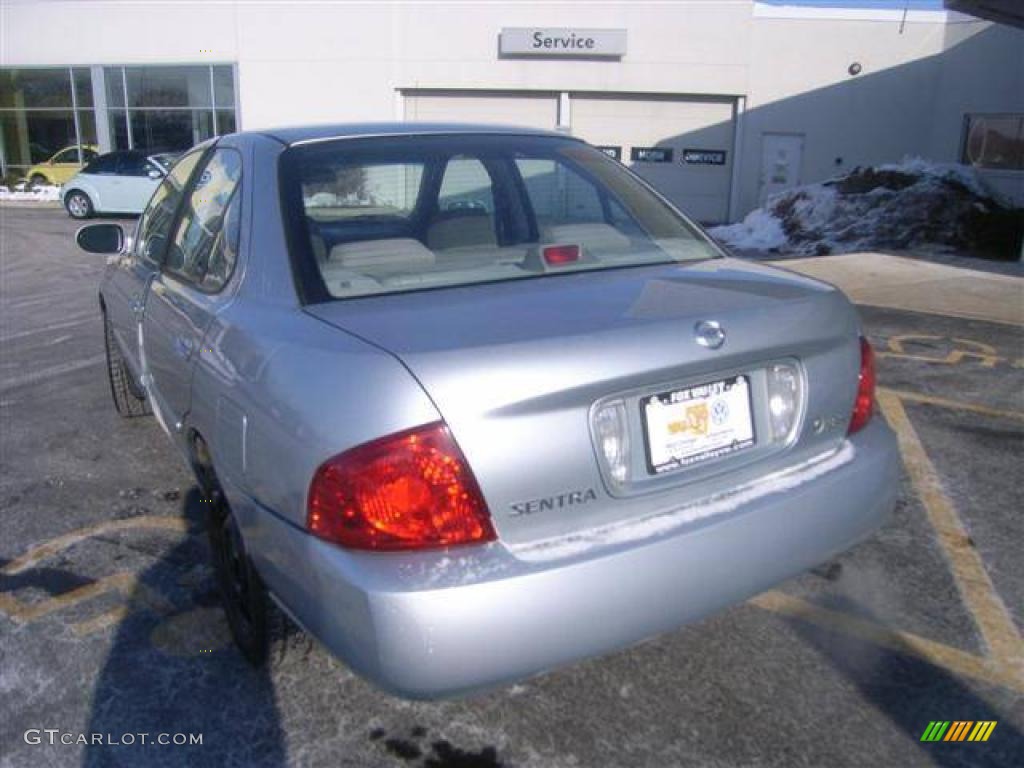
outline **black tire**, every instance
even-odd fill
[[[112,396],[116,410],[123,418],[134,418],[150,414],[151,410],[144,393],[140,392],[129,371],[114,336],[110,321],[104,311],[103,315],[105,347],[108,375]]]
[[[65,207],[68,213],[72,218],[82,220],[90,218],[94,215],[94,207],[88,195],[80,191],[76,190],[69,193],[65,198]]]
[[[219,490],[202,500],[207,507],[207,527],[213,567],[220,591],[223,605],[233,639],[247,661],[255,667],[276,666],[285,658],[289,648],[304,640],[310,641],[273,601],[248,555],[237,522]]]
[[[41,174],[33,174],[28,180],[28,188],[34,188],[50,184],[49,180]]]

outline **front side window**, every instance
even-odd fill
[[[78,150],[75,148],[71,148],[63,151],[54,156],[52,162],[55,164],[78,164]]]
[[[202,151],[198,150],[184,156],[172,169],[157,189],[139,220],[136,231],[135,256],[157,269],[164,252],[172,224],[182,198],[184,188],[195,167],[202,155]]]
[[[108,175],[116,173],[117,169],[119,155],[112,153],[108,154],[102,155],[92,160],[84,170],[85,174],[102,175]]]
[[[147,177],[149,170],[149,165],[145,156],[133,153],[127,153],[122,155],[119,163],[117,173],[122,176],[139,177]]]
[[[224,148],[215,151],[201,170],[189,194],[173,241],[168,250],[164,265],[166,271],[205,290],[216,291],[226,283],[234,263],[238,239],[238,208],[232,204],[238,192],[241,175],[241,156],[236,150]]]
[[[598,150],[572,139],[530,136],[460,135],[456,136],[412,136],[343,140],[290,148],[282,156],[283,199],[300,281],[306,300],[317,301],[643,265],[716,258],[718,249],[621,165]]]

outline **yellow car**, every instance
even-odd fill
[[[81,145],[82,157],[79,163],[78,146],[73,145],[62,149],[47,160],[29,168],[25,175],[28,182],[31,186],[37,186],[45,184],[56,185],[62,185],[80,171],[82,167],[98,155],[98,147],[94,145]]]

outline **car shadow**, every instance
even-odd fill
[[[789,619],[788,623],[807,645],[814,649],[837,670],[857,689],[865,701],[885,716],[920,748],[922,761],[947,768],[970,766],[1019,766],[1024,750],[1024,736],[1007,717],[1008,711],[1001,712],[977,693],[944,669],[920,658],[908,646],[896,651],[884,649],[864,641],[796,619]],[[988,742],[924,742],[920,739],[931,721],[998,721]],[[864,606],[842,599],[832,609],[870,618],[864,611]]]
[[[286,763],[286,749],[272,682],[266,670],[251,668],[230,640],[209,558],[200,492],[194,487],[182,497],[182,515],[188,522],[188,535],[140,575],[128,603],[133,607],[118,627],[110,653],[97,677],[86,734],[103,734],[103,743],[87,745],[81,763],[88,768],[104,766],[224,765],[277,766]],[[176,734],[184,734],[185,743],[175,743]],[[198,735],[202,743],[188,743]],[[160,596],[155,606],[153,595]]]

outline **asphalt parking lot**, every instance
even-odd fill
[[[0,575],[0,765],[389,766],[1018,766],[1024,763],[1024,516],[1020,482],[1024,444],[1024,328],[1013,324],[865,306],[861,315],[880,356],[880,410],[899,433],[906,471],[896,515],[877,535],[834,562],[704,621],[630,649],[470,700],[415,704],[390,698],[358,679],[316,645],[298,639],[272,671],[254,672],[231,646],[206,560],[198,498],[189,475],[153,420],[120,421],[110,402],[95,291],[104,259],[77,251],[71,238],[77,226],[59,209],[0,207]],[[74,744],[27,743],[28,729],[107,734],[116,742],[126,734],[202,734],[202,745]],[[997,722],[987,742],[921,742],[930,721]]]

